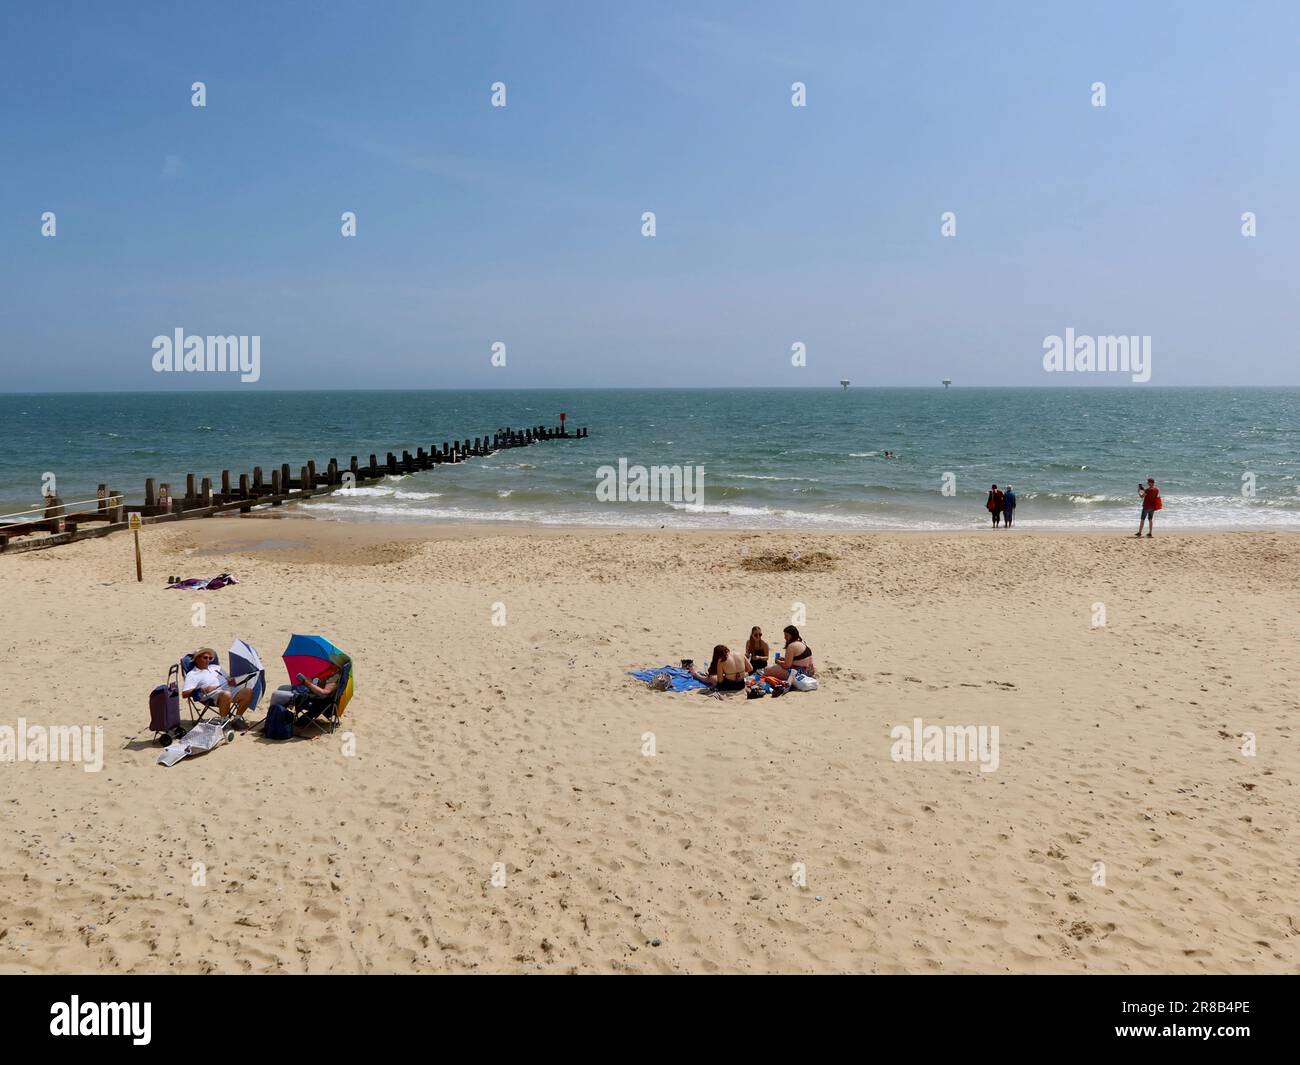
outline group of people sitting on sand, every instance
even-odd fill
[[[813,678],[816,674],[811,649],[793,624],[783,629],[784,653],[778,653],[769,664],[770,649],[759,626],[753,627],[743,653],[721,644],[715,646],[707,673],[694,669],[692,660],[683,660],[682,665],[695,679],[718,691],[739,691],[747,688],[747,681],[757,675],[771,688],[779,691],[788,687],[797,672]]]
[[[244,717],[254,698],[252,677],[240,682],[232,682],[218,663],[217,653],[211,648],[203,647],[191,656],[192,668],[184,675],[180,693],[186,698],[213,708],[222,720],[232,717],[231,728],[244,732],[248,727]],[[271,694],[271,705],[292,705],[305,708],[309,717],[317,716],[330,707],[340,679],[338,671],[325,677],[310,679],[299,673],[297,686],[284,685]]]

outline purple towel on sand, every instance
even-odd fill
[[[167,589],[192,590],[217,590],[226,586],[240,583],[231,574],[222,574],[213,578],[192,578],[169,584]]]

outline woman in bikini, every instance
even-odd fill
[[[694,678],[720,691],[743,691],[745,677],[750,671],[750,663],[746,656],[732,651],[724,645],[716,645],[713,650],[712,660],[706,675],[692,668],[690,672]]]
[[[745,655],[749,658],[753,671],[761,672],[768,664],[770,649],[768,644],[764,641],[762,632],[760,627],[755,626],[751,629],[751,633],[745,647]]]
[[[810,676],[815,676],[815,668],[810,647],[806,644],[795,626],[791,625],[782,630],[785,640],[785,653],[777,655],[775,662],[764,671],[765,676],[784,682],[789,680],[794,668]]]

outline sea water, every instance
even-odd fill
[[[147,476],[181,494],[190,471],[219,485],[220,474],[292,466],[367,458],[515,428],[558,424],[561,410],[591,437],[549,442],[415,473],[284,508],[322,519],[533,523],[652,528],[947,529],[987,525],[984,500],[992,483],[1015,485],[1018,523],[1027,528],[1115,528],[1137,524],[1137,483],[1154,476],[1165,498],[1163,527],[1300,527],[1300,389],[1172,389],[1143,387],[917,389],[587,390],[343,392],[229,392],[0,395],[0,511],[39,505],[44,477],[51,472],[63,500],[91,499],[102,482],[140,501]],[[613,499],[597,497],[603,469],[616,468],[628,464],[702,470],[702,490],[689,498]]]

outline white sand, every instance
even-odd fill
[[[0,764],[0,972],[449,971],[1295,972],[1300,967],[1296,619],[1300,610],[1300,537],[1269,533],[1158,537],[1024,535],[624,534],[426,529],[245,518],[146,529],[146,583],[136,584],[126,535],[0,560],[0,652],[6,697],[0,723],[103,725],[106,751],[101,773],[68,764]],[[244,636],[268,658],[273,685],[286,681],[277,658],[291,631],[321,632],[355,655],[357,694],[345,719],[345,736],[274,743],[250,733],[214,753],[163,770],[147,729],[147,694],[179,652]],[[753,623],[775,636],[800,602],[823,677],[820,692],[753,701],[652,693],[623,672],[741,643]],[[1000,764],[893,762],[889,729],[918,717],[928,724],[999,726]],[[829,553],[825,572],[747,573],[744,556]],[[163,590],[166,575],[208,575],[231,569],[243,584],[203,595]],[[207,604],[206,628],[190,624],[195,602]],[[1107,625],[1092,628],[1094,602],[1105,603]],[[1256,736],[1257,756],[1240,753],[1245,732]],[[494,603],[506,605],[506,625],[492,625]]]

